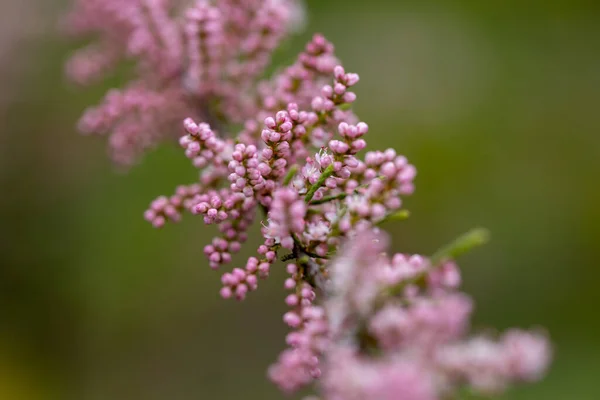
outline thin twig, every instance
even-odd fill
[[[344,199],[349,195],[346,193],[340,193],[338,194],[324,197],[320,199],[316,200],[312,200],[309,205],[318,205],[326,203],[331,201]]]

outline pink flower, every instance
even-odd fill
[[[427,368],[409,360],[373,359],[359,355],[346,348],[332,350],[328,359],[329,361],[323,375],[323,387],[327,400],[357,400],[370,399],[393,400],[399,399],[406,400],[434,400],[439,399],[435,389],[435,379]]]
[[[381,229],[382,223],[407,217],[406,210],[400,210],[404,197],[413,194],[417,169],[393,149],[365,151],[370,129],[350,108],[358,98],[351,88],[359,82],[359,75],[346,71],[335,56],[333,45],[320,35],[315,35],[291,65],[266,78],[262,78],[275,49],[298,23],[298,0],[196,0],[191,3],[174,0],[76,0],[73,12],[67,17],[66,26],[73,35],[95,34],[99,41],[76,53],[67,64],[67,74],[78,84],[92,83],[125,58],[135,63],[135,79],[123,88],[108,91],[100,105],[87,109],[78,124],[82,133],[107,135],[112,158],[119,164],[133,165],[144,153],[163,142],[178,138],[182,151],[199,174],[197,182],[177,187],[173,195],[155,198],[143,215],[156,228],[181,220],[184,213],[197,215],[204,224],[217,226],[219,233],[202,249],[211,269],[228,265],[247,239],[254,219],[263,223],[256,255],[221,275],[220,296],[243,301],[277,267],[277,260],[286,261],[285,303],[289,308],[281,319],[290,328],[285,349],[268,371],[269,378],[285,393],[292,393],[316,381],[324,400],[434,400],[450,398],[464,388],[488,394],[500,392],[512,383],[539,380],[552,359],[549,342],[542,333],[511,330],[498,338],[468,335],[473,300],[460,291],[461,274],[453,258],[468,247],[461,241],[433,257],[387,253],[389,238]]]

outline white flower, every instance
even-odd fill
[[[311,184],[312,184],[316,183],[320,175],[320,170],[312,160],[309,160],[304,166],[302,169],[302,176]]]
[[[309,240],[314,241],[318,241],[322,242],[326,240],[329,235],[331,231],[330,226],[324,221],[320,221],[315,223],[310,223],[307,225],[307,229],[304,233],[304,237]]]
[[[331,155],[326,148],[322,147],[319,151],[319,152],[315,154],[315,160],[321,170],[325,169],[325,168],[333,162],[333,159]]]
[[[291,186],[300,194],[304,194],[308,191],[307,190],[305,179],[297,175],[291,182]]]
[[[274,239],[276,243],[280,243],[282,239],[282,226],[278,223],[271,219],[267,219],[267,224],[261,223],[263,227],[262,232],[263,236],[267,239]]]

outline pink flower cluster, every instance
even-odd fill
[[[125,60],[134,60],[134,78],[124,89],[111,89],[99,105],[88,109],[80,119],[79,128],[82,133],[108,135],[110,153],[117,163],[127,165],[134,163],[142,153],[166,139],[175,138],[182,133],[177,128],[184,117],[210,119],[216,123],[235,121],[242,122],[258,115],[262,110],[280,107],[280,98],[273,98],[270,88],[281,87],[280,96],[285,96],[285,90],[301,93],[306,88],[294,86],[297,81],[328,68],[332,61],[327,54],[310,64],[301,61],[290,70],[270,79],[259,79],[270,62],[272,52],[298,23],[299,0],[198,0],[190,2],[181,0],[76,0],[73,9],[64,19],[64,29],[73,36],[96,39],[93,43],[76,52],[66,64],[66,75],[75,83],[85,85],[96,82]],[[323,50],[315,43],[313,53]]]
[[[324,400],[432,400],[449,398],[464,388],[486,394],[498,393],[513,382],[539,380],[550,361],[550,347],[543,333],[512,330],[498,338],[484,335],[468,338],[469,321],[473,306],[470,297],[458,291],[462,277],[453,259],[482,240],[480,236],[467,236],[432,256],[386,255],[387,238],[379,226],[384,222],[408,217],[401,200],[414,192],[415,167],[393,149],[366,152],[369,127],[352,112],[359,75],[346,72],[335,56],[333,44],[316,34],[293,64],[268,79],[260,78],[273,52],[295,19],[296,0],[199,0],[190,6],[174,0],[79,0],[67,23],[73,33],[98,33],[101,41],[75,55],[67,67],[73,80],[83,83],[90,81],[121,58],[130,57],[137,61],[137,78],[123,90],[109,91],[101,105],[88,110],[80,122],[83,132],[107,133],[114,160],[127,164],[183,125],[179,142],[186,157],[199,172],[198,182],[177,188],[174,195],[157,197],[143,216],[157,228],[179,220],[186,211],[217,227],[220,233],[203,249],[212,270],[228,265],[247,239],[247,232],[255,219],[261,220],[262,243],[245,264],[222,274],[220,296],[242,300],[255,290],[279,260],[287,263],[284,287],[290,291],[284,302],[290,307],[282,319],[293,330],[286,336],[287,347],[268,371],[269,378],[287,394],[318,380]]]
[[[360,232],[341,249],[340,255],[331,265],[332,281],[323,309],[328,319],[327,345],[318,342],[319,354],[322,393],[327,400],[381,399],[428,400],[451,398],[466,387],[473,392],[486,395],[498,394],[511,383],[536,381],[542,377],[550,361],[551,350],[545,334],[537,331],[511,330],[497,338],[487,335],[467,337],[472,306],[470,298],[459,291],[460,273],[455,263],[444,258],[436,263],[424,257],[396,254],[391,257],[385,254],[386,235],[373,229]],[[286,371],[297,367],[285,359],[279,361],[278,369]]]

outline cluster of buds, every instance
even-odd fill
[[[75,52],[66,65],[67,78],[79,85],[87,85],[98,81],[112,71],[125,59],[135,63],[134,79],[123,88],[110,90],[99,105],[87,109],[79,123],[81,133],[109,135],[109,152],[116,163],[130,166],[145,152],[163,141],[181,136],[180,123],[185,117],[209,119],[216,123],[241,122],[254,118],[267,108],[280,107],[280,99],[291,97],[307,89],[290,78],[315,78],[323,72],[331,72],[334,56],[317,41],[291,69],[268,79],[261,79],[275,49],[301,23],[302,5],[299,0],[195,0],[191,2],[180,0],[75,0],[74,6],[63,22],[64,30],[71,36],[97,39],[89,45]],[[298,98],[307,98],[305,93]]]
[[[101,34],[103,52],[77,54],[68,67],[75,81],[89,81],[117,58],[129,55],[139,61],[139,78],[122,91],[110,91],[102,105],[89,110],[80,122],[84,132],[110,132],[110,142],[118,162],[130,162],[141,152],[177,130],[175,124],[162,130],[174,120],[184,121],[180,145],[199,173],[198,182],[177,188],[174,195],[155,199],[143,216],[156,227],[180,220],[184,212],[200,216],[205,224],[215,224],[221,233],[203,249],[212,270],[232,263],[232,254],[240,251],[253,220],[261,220],[262,243],[244,265],[222,275],[221,297],[244,300],[280,261],[288,265],[284,287],[291,292],[284,301],[291,308],[282,318],[292,330],[286,337],[288,347],[268,371],[269,378],[287,394],[318,380],[323,400],[431,400],[451,398],[464,388],[484,394],[496,394],[513,382],[539,380],[550,360],[550,347],[543,333],[512,330],[497,339],[490,336],[467,337],[472,306],[471,298],[458,291],[461,279],[454,259],[462,252],[482,242],[485,236],[480,230],[460,238],[431,257],[404,254],[386,255],[387,237],[380,227],[383,222],[407,218],[408,212],[402,208],[402,198],[414,192],[415,167],[393,149],[365,152],[369,127],[351,111],[357,97],[351,88],[359,82],[359,75],[346,72],[334,55],[334,45],[316,34],[293,64],[267,80],[259,78],[273,51],[287,32],[298,6],[294,0],[200,0],[188,8],[174,0],[79,0],[69,23],[75,32],[92,30]]]

